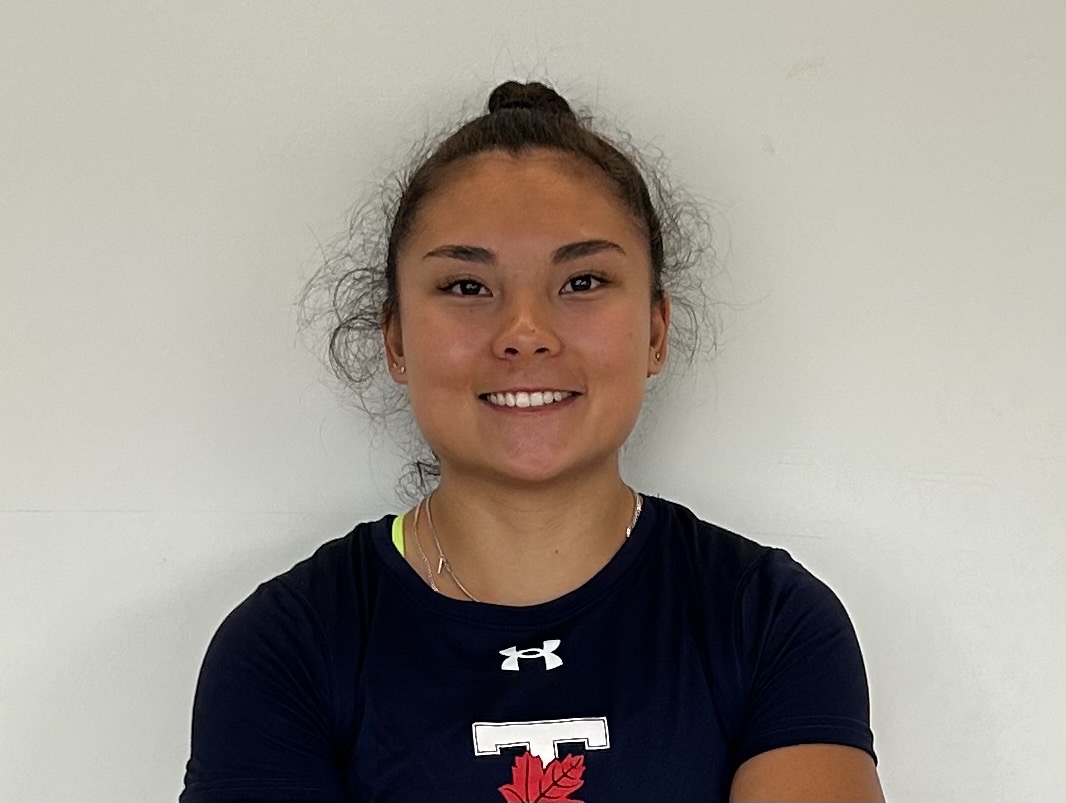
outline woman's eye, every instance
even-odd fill
[[[603,280],[591,274],[583,274],[572,278],[565,284],[563,292],[567,292],[566,288],[570,288],[570,292],[584,292],[593,289],[597,286],[604,283]]]
[[[487,288],[479,282],[471,279],[461,279],[452,282],[444,286],[444,290],[452,294],[467,296],[472,296],[481,295],[483,290],[487,293]]]

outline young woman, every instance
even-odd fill
[[[446,138],[407,180],[390,225],[381,271],[369,264],[342,278],[355,301],[334,332],[333,354],[361,388],[372,379],[365,350],[344,347],[370,309],[383,367],[405,396],[431,454],[435,487],[406,513],[363,524],[257,589],[223,621],[205,657],[194,703],[192,745],[181,801],[230,799],[377,800],[880,800],[863,662],[851,623],[835,595],[782,550],[765,547],[698,519],[683,506],[630,489],[619,474],[619,451],[636,423],[648,379],[661,371],[668,356],[672,301],[666,282],[679,266],[663,219],[634,161],[576,117],[565,100],[544,85],[507,83],[494,90],[485,113]]]

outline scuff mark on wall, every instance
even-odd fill
[[[810,58],[794,62],[785,79],[792,79],[804,74],[818,71],[826,64],[826,60],[824,56],[815,56]]]

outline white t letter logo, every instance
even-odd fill
[[[545,765],[558,758],[557,745],[564,742],[583,742],[586,749],[610,749],[607,721],[605,717],[522,722],[488,723],[484,722],[472,724],[475,755],[499,755],[501,747],[526,747],[530,753],[540,758]]]
[[[501,665],[501,669],[509,671],[519,671],[519,659],[543,658],[545,662],[545,669],[550,670],[563,665],[563,660],[553,652],[562,644],[560,639],[543,640],[543,647],[539,649],[535,648],[520,650],[513,646],[500,651],[501,655],[507,656]]]

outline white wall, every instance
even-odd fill
[[[187,756],[190,705],[202,653],[219,620],[254,588],[356,523],[396,509],[391,481],[397,460],[369,455],[365,426],[325,387],[322,367],[299,345],[291,302],[315,263],[317,243],[340,232],[349,205],[421,135],[478,106],[494,83],[508,77],[545,77],[667,151],[677,175],[714,202],[726,269],[716,285],[727,324],[717,359],[675,390],[631,452],[627,475],[642,489],[676,498],[709,519],[790,551],[839,591],[854,619],[868,660],[880,771],[890,799],[1062,799],[1064,778],[1064,365],[1066,314],[1063,2],[620,2],[140,3],[6,2],[0,14],[0,799],[15,801],[164,801],[176,798]]]

